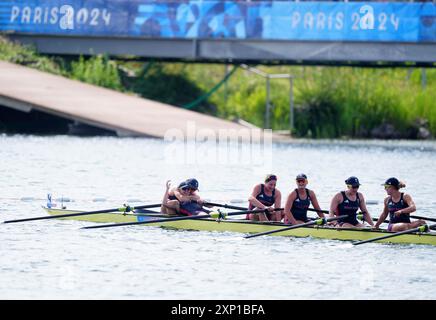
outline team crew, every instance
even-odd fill
[[[425,224],[425,220],[419,220],[412,222],[410,219],[410,213],[415,212],[416,208],[415,204],[411,196],[400,191],[400,189],[405,187],[405,183],[400,182],[397,178],[393,177],[386,180],[384,184],[383,184],[388,196],[384,201],[384,208],[374,228],[379,228],[380,225],[386,218],[389,214],[389,221],[388,230],[395,232],[403,231],[417,227]]]
[[[364,196],[359,191],[360,183],[358,177],[350,176],[345,182],[347,189],[336,194],[331,201],[329,213],[329,217],[345,215],[348,217],[329,223],[331,225],[344,228],[361,228],[365,225],[357,220],[357,214],[360,209],[366,222],[374,228],[379,228],[389,214],[389,221],[388,230],[394,232],[408,230],[425,224],[425,220],[410,221],[410,213],[417,211],[412,196],[399,191],[406,185],[395,178],[390,178],[385,181],[384,186],[388,196],[384,199],[384,208],[375,226],[367,209]],[[319,217],[324,218],[323,214],[314,191],[307,188],[308,182],[307,175],[299,174],[296,178],[297,188],[288,194],[284,211],[274,211],[281,208],[281,192],[276,188],[277,182],[277,176],[269,173],[263,183],[255,185],[249,198],[249,210],[258,209],[265,210],[265,212],[247,214],[246,219],[256,221],[273,221],[280,222],[284,218],[284,224],[298,225],[309,221],[307,212],[311,204]],[[198,181],[194,179],[186,179],[176,188],[172,188],[169,180],[166,184],[166,190],[162,201],[161,212],[170,215],[197,215],[209,212],[204,206],[210,207],[198,194]]]
[[[331,202],[329,216],[331,217],[343,215],[348,215],[348,217],[339,219],[331,224],[345,228],[360,228],[365,226],[357,220],[357,212],[360,208],[366,222],[372,226],[374,226],[372,219],[366,207],[365,200],[363,194],[358,191],[360,183],[357,177],[352,176],[345,180],[348,190],[337,193],[333,198]]]
[[[274,211],[275,208],[280,208],[281,204],[281,192],[276,188],[277,180],[277,175],[269,174],[265,179],[263,184],[258,184],[254,187],[251,195],[249,198],[249,210],[258,209],[265,209],[268,211],[264,213],[252,213],[247,215],[247,220],[260,221],[276,221],[280,222],[282,219],[282,211]]]
[[[304,223],[309,221],[307,214],[308,209],[311,203],[319,216],[319,217],[323,218],[324,216],[320,207],[314,191],[307,189],[308,180],[307,175],[303,174],[299,174],[296,178],[297,188],[290,193],[287,198],[284,210],[285,217],[284,218],[284,223],[294,225]]]

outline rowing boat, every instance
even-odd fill
[[[243,233],[258,233],[289,226],[279,223],[268,223],[234,219],[222,220],[218,222],[215,219],[209,218],[162,222],[150,225],[169,228],[189,230],[206,231],[234,232]],[[294,229],[272,234],[277,236],[298,237],[308,237],[337,240],[354,240],[358,241],[370,239],[392,233],[386,230],[373,230],[366,228],[338,228],[323,226],[312,226]],[[101,223],[117,223],[143,221],[153,219],[159,219],[162,215],[143,214],[119,213],[109,213],[62,218],[76,220]],[[417,233],[409,234],[378,241],[383,242],[407,244],[419,244],[436,245],[436,233],[431,232],[429,233]],[[78,213],[84,211],[50,208],[43,207],[49,215],[56,215]]]

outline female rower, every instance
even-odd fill
[[[308,222],[307,213],[309,207],[311,203],[319,216],[320,218],[324,218],[324,214],[323,214],[316,197],[314,191],[307,189],[308,180],[306,174],[299,174],[296,178],[297,188],[290,193],[287,198],[285,207],[284,212],[285,216],[284,221],[286,224],[290,224],[294,225],[303,223]]]
[[[274,208],[280,208],[281,204],[281,193],[276,187],[277,179],[277,175],[269,174],[265,179],[263,184],[259,184],[254,187],[251,195],[249,198],[249,210],[260,209],[264,209],[268,211],[264,213],[247,214],[247,219],[255,221],[281,221],[282,217],[282,211],[274,211]]]
[[[425,224],[425,220],[418,220],[411,223],[410,217],[410,213],[415,212],[416,208],[415,204],[410,195],[399,191],[400,189],[405,187],[405,184],[394,177],[385,180],[384,186],[388,196],[384,201],[384,207],[383,211],[374,227],[375,228],[379,228],[380,224],[385,220],[389,213],[389,220],[388,231],[398,232],[418,227]]]
[[[366,207],[365,200],[363,194],[358,191],[360,184],[357,177],[352,176],[345,181],[348,190],[337,193],[333,198],[331,202],[329,217],[344,215],[349,215],[345,218],[342,218],[330,224],[345,228],[360,228],[365,226],[357,220],[357,212],[360,208],[366,222],[372,226],[374,226],[372,219]]]
[[[162,201],[161,212],[165,214],[174,215],[178,214],[187,215],[196,215],[204,213],[206,210],[202,208],[204,202],[197,193],[198,187],[198,181],[195,179],[189,179],[179,184],[177,188],[170,189],[170,179],[166,184],[166,190]]]

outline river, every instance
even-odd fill
[[[0,224],[0,299],[306,299],[436,299],[436,251],[434,246],[370,244],[353,247],[342,241],[304,238],[261,237],[243,240],[241,234],[210,232],[177,231],[153,227],[134,226],[108,229],[84,230],[79,228],[93,223],[67,220],[47,220],[15,224]],[[265,155],[258,154],[246,161],[231,159],[234,153],[207,145],[200,146],[194,160],[173,159],[167,143],[160,140],[139,138],[0,135],[0,155],[1,165],[0,184],[1,220],[42,216],[47,193],[71,209],[95,210],[117,207],[125,203],[155,203],[161,200],[166,180],[172,180],[173,185],[191,176],[200,181],[200,194],[211,201],[244,205],[254,185],[261,182],[266,174],[272,172],[278,176],[278,187],[285,197],[295,186],[295,176],[302,171],[308,175],[309,185],[317,194],[321,207],[327,209],[332,196],[344,188],[344,180],[351,175],[358,176],[362,185],[360,191],[366,196],[370,213],[376,217],[380,214],[385,193],[381,185],[388,177],[395,176],[406,182],[406,191],[412,195],[422,216],[436,217],[435,181],[436,149],[434,142],[405,141],[401,142],[369,142],[301,141],[297,143],[272,144],[270,151],[270,166],[264,168],[255,161]],[[229,154],[228,160],[213,161],[215,152]]]

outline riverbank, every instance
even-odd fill
[[[308,138],[367,138],[390,139],[432,139],[436,133],[436,70],[427,68],[423,79],[422,69],[390,68],[378,68],[275,66],[259,66],[266,73],[286,73],[294,76],[295,121],[294,136]],[[242,119],[260,127],[264,125],[265,106],[266,98],[265,80],[241,68],[236,69],[230,76],[226,77],[235,67],[215,64],[167,63],[149,61],[143,62],[124,60],[111,60],[105,57],[99,56],[88,59],[67,59],[56,57],[51,58],[40,56],[34,51],[11,43],[0,37],[0,59],[33,67],[42,70],[127,93],[232,120],[236,118]],[[271,85],[270,96],[273,107],[271,113],[271,127],[276,130],[289,130],[289,80],[272,80]]]

